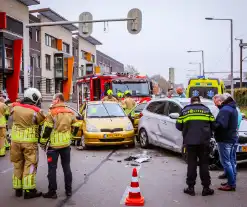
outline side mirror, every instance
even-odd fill
[[[179,117],[179,113],[172,113],[168,115],[170,116],[169,117],[172,119],[178,119]]]

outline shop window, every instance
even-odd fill
[[[46,93],[51,93],[51,79],[46,79]]]

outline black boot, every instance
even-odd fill
[[[202,192],[202,196],[206,196],[213,195],[214,194],[214,190],[209,188],[210,187],[204,187]]]
[[[66,195],[67,197],[71,197],[72,196],[72,192],[70,191],[66,191]]]
[[[23,190],[21,189],[16,189],[15,192],[15,196],[18,197],[22,197],[23,193]]]
[[[56,191],[48,191],[47,193],[43,194],[43,197],[46,198],[57,199],[57,196]]]
[[[24,193],[24,199],[29,199],[36,198],[42,196],[42,192],[39,192],[35,189],[31,189],[33,190],[25,190]]]
[[[184,193],[192,196],[195,196],[195,192],[194,187],[189,187],[184,189]]]

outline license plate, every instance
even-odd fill
[[[123,136],[120,134],[106,134],[105,133],[104,138],[118,138]]]
[[[243,152],[247,152],[247,146],[241,146],[241,150],[239,151]]]

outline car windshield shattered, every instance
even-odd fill
[[[120,117],[124,117],[126,116],[124,112],[117,102],[116,104],[110,103],[101,103],[99,104],[94,104],[88,105],[87,110],[87,117],[90,118],[105,118]]]
[[[213,102],[207,101],[202,101],[201,103],[208,107],[211,111],[211,112],[214,116],[215,118],[217,116],[219,109],[215,106]],[[189,102],[180,102],[183,106],[183,107],[191,103]]]

